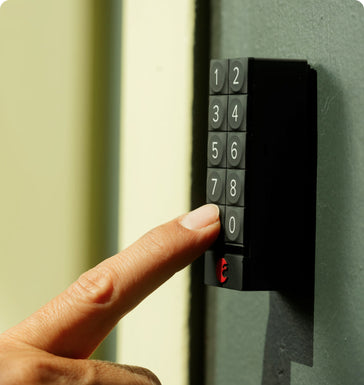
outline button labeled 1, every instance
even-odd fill
[[[222,93],[226,94],[228,89],[228,60],[212,60],[210,64],[210,93]]]

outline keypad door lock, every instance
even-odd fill
[[[316,72],[303,60],[287,60],[244,58],[211,60],[210,73],[207,152],[206,202],[218,204],[220,210],[221,230],[220,237],[205,255],[205,284],[240,290],[304,290],[313,286],[314,278],[316,181],[317,113]]]

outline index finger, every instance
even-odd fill
[[[190,263],[204,252],[218,236],[220,227],[218,206],[206,205],[200,208],[152,230],[124,251],[104,261],[84,274],[65,291],[6,334],[41,349],[60,356],[74,358],[85,358],[89,356],[119,320],[124,315],[132,309],[149,294],[178,271]]]

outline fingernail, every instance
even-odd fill
[[[219,215],[219,209],[217,205],[211,204],[207,204],[196,209],[192,211],[183,217],[180,223],[182,226],[190,230],[196,230],[201,229],[205,227],[218,221]]]

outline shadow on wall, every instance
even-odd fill
[[[317,188],[315,184],[307,186],[306,194],[312,194],[304,211],[307,215],[306,227],[307,231],[304,237],[307,243],[301,246],[300,253],[306,254],[306,270],[301,272],[305,274],[305,280],[300,283],[302,286],[299,292],[270,292],[270,304],[265,346],[262,381],[262,385],[271,385],[276,384],[289,385],[291,376],[291,361],[313,367],[314,308],[314,270],[316,227],[315,219],[316,215],[316,192]],[[310,115],[312,119],[309,123],[310,130],[306,132],[311,136],[312,143],[317,143],[317,123],[316,75],[312,74],[312,83],[311,93],[312,107]],[[312,154],[308,159],[313,159],[312,163],[307,163],[308,172],[316,173],[316,167],[317,150],[315,145]],[[293,249],[291,258],[295,257]]]
[[[353,229],[353,219],[357,214],[353,209],[353,193],[358,187],[354,186],[353,171],[354,167],[358,170],[358,165],[353,163],[356,154],[351,143],[360,139],[356,135],[360,129],[354,126],[354,119],[360,120],[360,116],[348,112],[350,102],[354,101],[355,89],[347,94],[339,74],[320,68],[320,89],[321,95],[319,107],[319,140],[320,150],[318,176],[318,212],[317,221],[318,225],[317,248],[318,252],[317,265],[316,293],[315,300],[317,309],[321,309],[316,316],[316,337],[319,341],[319,350],[321,355],[325,351],[325,360],[319,369],[328,384],[362,384],[364,369],[362,362],[363,346],[362,316],[358,317],[361,311],[362,284],[360,284],[362,252],[354,242],[354,238],[363,236],[359,229]],[[354,67],[347,77],[351,80],[359,77],[359,69]]]
[[[119,184],[119,172],[120,112],[121,54],[121,26],[122,6],[120,0],[112,0],[105,2],[92,0],[91,5],[93,14],[91,48],[93,55],[92,70],[90,82],[92,86],[92,113],[90,119],[90,127],[91,135],[89,164],[91,165],[89,179],[90,192],[89,223],[89,248],[88,255],[90,266],[94,266],[102,260],[116,253],[118,245],[118,214]],[[93,358],[114,361],[116,357],[116,334],[115,329],[93,354]]]
[[[305,295],[298,295],[275,292],[270,292],[270,306],[265,346],[262,385],[288,385],[291,383],[290,378],[290,372],[291,360],[309,366],[313,366],[313,342],[314,320],[314,292],[309,290]]]
[[[317,227],[320,231],[316,234],[317,242],[317,251],[321,249],[322,245],[330,245],[328,250],[322,250],[325,254],[325,260],[329,259],[330,250],[335,251],[333,255],[341,256],[340,248],[342,248],[344,231],[337,226],[334,218],[328,218],[330,211],[324,210],[327,205],[333,206],[337,212],[344,212],[345,202],[337,191],[342,186],[347,186],[345,152],[343,148],[345,141],[342,136],[346,135],[343,130],[345,118],[342,99],[335,83],[329,73],[319,66],[315,66],[318,76],[318,164],[317,189],[318,193],[317,208]],[[274,292],[270,292],[270,306],[265,348],[262,385],[291,385],[291,361],[313,367],[314,319],[315,292],[308,289],[305,295],[298,295]],[[325,262],[320,260],[320,254],[316,252],[316,306],[323,306],[322,301],[327,302],[327,287],[330,287],[330,298],[340,298],[341,285],[342,279],[337,279],[328,286],[328,280],[332,281]],[[329,270],[336,276],[342,267],[339,260],[333,260]],[[335,383],[339,380],[340,373],[331,373]],[[335,105],[330,108],[331,114],[328,114],[329,104],[334,101]]]

